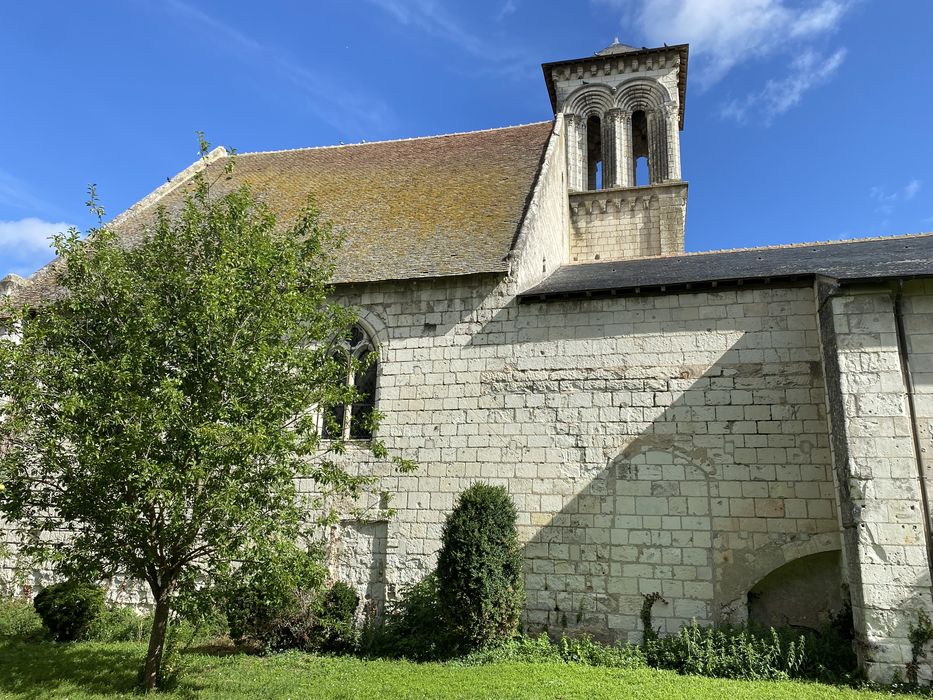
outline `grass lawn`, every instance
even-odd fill
[[[624,671],[567,664],[506,663],[467,667],[445,664],[419,664],[385,661],[364,661],[353,658],[324,658],[295,652],[268,657],[189,652],[183,656],[183,671],[175,691],[160,696],[174,698],[358,698],[369,700],[396,698],[641,698],[738,700],[746,698],[802,700],[832,698],[865,700],[892,695],[809,683],[728,681],[680,676],[672,672],[649,670]],[[137,643],[108,644],[98,643],[53,644],[0,641],[0,698],[64,698],[75,699],[130,697],[145,646]]]

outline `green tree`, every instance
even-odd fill
[[[476,482],[460,494],[453,510],[446,519],[442,533],[442,545],[438,556],[437,577],[440,612],[450,630],[460,639],[461,651],[467,651],[511,637],[517,632],[524,601],[523,570],[516,525],[516,509],[505,488]]]
[[[170,612],[182,596],[195,595],[203,583],[272,542],[295,542],[312,507],[319,513],[327,495],[356,496],[376,483],[374,478],[349,474],[332,457],[344,448],[339,438],[322,444],[318,407],[349,404],[358,399],[333,348],[349,335],[355,313],[333,302],[330,281],[337,237],[310,202],[285,231],[246,187],[219,195],[203,169],[193,182],[176,214],[159,211],[140,245],[128,249],[102,224],[83,240],[74,230],[54,240],[62,264],[58,279],[64,294],[38,308],[7,308],[7,324],[19,337],[0,340],[0,439],[6,447],[0,461],[0,511],[21,530],[26,550],[34,557],[51,557],[59,573],[93,581],[121,574],[147,582],[155,604],[154,622],[141,680],[147,691],[158,686]],[[295,478],[313,479],[319,497],[310,503],[297,492]],[[376,457],[388,456],[381,442],[369,443]],[[396,467],[405,471],[414,465],[395,457]],[[92,189],[90,206],[103,218]]]

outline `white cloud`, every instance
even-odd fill
[[[808,8],[790,6],[785,0],[635,0],[634,6],[622,0],[608,0],[609,5],[619,8],[629,7],[630,16],[645,38],[655,46],[664,43],[689,43],[697,77],[701,87],[708,87],[720,80],[741,61],[776,54],[788,50],[798,50],[809,41],[836,30],[853,0],[822,0]]]
[[[58,233],[67,231],[72,225],[64,222],[50,222],[34,217],[29,217],[11,221],[0,221],[0,248],[17,255],[26,255],[51,250],[51,237]]]
[[[806,92],[825,82],[837,71],[845,56],[845,48],[824,52],[814,46],[837,30],[845,14],[858,0],[811,0],[804,4],[783,0],[592,0],[595,4],[607,5],[621,12],[623,26],[635,29],[640,37],[652,45],[690,43],[691,75],[702,90],[708,89],[725,78],[739,64],[779,56],[790,56],[790,70],[784,75],[769,79],[763,87],[729,103],[723,109],[723,116],[743,119],[760,100],[765,122],[786,111],[798,103]]]
[[[827,82],[843,63],[846,53],[846,49],[839,49],[827,57],[809,49],[792,61],[790,73],[783,78],[769,80],[759,92],[752,93],[739,100],[733,100],[725,104],[722,110],[722,115],[743,122],[752,113],[766,125],[771,123],[773,119],[787,111],[800,102],[805,93]]]
[[[921,181],[916,179],[912,179],[904,189],[903,195],[905,200],[911,199],[918,193],[921,188]]]

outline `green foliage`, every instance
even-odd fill
[[[107,607],[92,621],[87,630],[84,638],[90,641],[113,643],[122,642],[140,642],[146,640],[151,632],[152,616],[140,614],[130,607],[113,605]]]
[[[688,676],[647,668],[622,669],[592,667],[577,663],[504,661],[472,665],[457,663],[412,663],[403,661],[315,655],[292,652],[266,657],[244,654],[217,656],[214,649],[190,649],[182,655],[186,666],[175,688],[159,695],[166,700],[284,698],[410,700],[417,697],[444,700],[550,698],[585,700],[592,698],[721,700],[726,697],[749,700],[891,700],[895,697],[907,700],[917,695],[893,695],[887,688],[861,689],[789,681],[738,681]],[[0,697],[18,700],[41,698],[68,698],[72,700],[103,700],[107,698],[133,698],[134,666],[146,647],[140,644],[77,643],[65,646],[50,643],[32,644],[0,640]]]
[[[643,595],[643,601],[640,613],[640,618],[643,630],[643,644],[648,644],[649,641],[657,638],[657,632],[653,629],[652,614],[653,606],[657,601],[667,605],[667,602],[659,592],[654,592]]]
[[[319,638],[318,647],[321,651],[336,652],[349,651],[356,642],[355,616],[359,603],[359,596],[353,588],[344,582],[336,581],[321,594],[321,601],[318,613]]]
[[[933,624],[926,612],[921,610],[917,615],[917,623],[909,625],[908,637],[911,644],[912,657],[906,668],[907,682],[915,685],[918,681],[918,676],[920,660],[924,658],[926,654],[925,648],[928,642],[933,641]]]
[[[644,649],[649,665],[685,673],[712,677],[754,680],[800,678],[806,651],[805,637],[801,636],[786,643],[773,628],[767,636],[754,634],[746,628],[724,626],[707,628],[700,627],[695,622],[673,635],[649,640]]]
[[[325,581],[327,573],[318,550],[307,551],[287,542],[283,542],[276,546],[259,548],[221,583],[223,607],[229,626],[231,639],[239,644],[254,643],[267,652],[303,647],[314,634],[316,616],[315,605]]]
[[[95,619],[104,612],[104,592],[100,587],[72,580],[47,586],[38,593],[33,602],[34,608],[46,628],[56,641],[74,641],[84,638]]]
[[[264,652],[298,649],[308,651],[337,652],[350,650],[356,642],[355,615],[359,602],[358,594],[348,584],[337,582],[325,587],[327,571],[322,562],[322,552],[315,547],[305,551],[291,543],[283,543],[275,547],[261,549],[235,569],[219,587],[222,592],[223,607],[229,626],[231,638],[239,645],[254,645]]]
[[[0,598],[0,638],[41,639],[45,632],[42,620],[29,600],[14,598]]]
[[[438,559],[437,575],[439,610],[442,618],[459,641],[461,651],[468,651],[512,637],[517,631],[524,602],[522,563],[517,534],[515,506],[504,487],[475,483],[463,492],[445,522],[442,533],[442,544]]]
[[[457,639],[443,621],[440,611],[437,575],[432,572],[420,581],[402,590],[399,600],[389,602],[383,622],[375,623],[370,621],[362,630],[359,650],[366,656],[401,658],[417,661],[429,661],[447,659],[454,655]]]
[[[73,230],[54,239],[59,260],[52,269],[63,292],[37,309],[6,304],[1,310],[20,337],[0,339],[0,410],[0,515],[18,527],[27,555],[53,561],[61,573],[93,581],[120,575],[148,582],[157,607],[145,682],[152,687],[170,605],[181,595],[197,596],[200,582],[222,573],[231,561],[246,558],[255,544],[280,539],[297,540],[310,505],[325,511],[334,496],[354,497],[374,486],[375,477],[347,473],[333,457],[345,448],[340,439],[323,444],[312,406],[353,404],[358,392],[346,383],[347,365],[334,359],[335,344],[349,334],[356,315],[331,301],[332,253],[340,241],[310,200],[288,226],[279,226],[270,210],[246,188],[225,191],[231,159],[205,167],[184,186],[182,206],[134,221],[143,239],[130,247],[104,225],[83,238]],[[319,498],[309,502],[296,492],[296,476],[312,480]],[[103,214],[92,189],[89,205],[101,221]],[[385,446],[373,440],[372,453],[387,458]],[[392,457],[399,470],[413,469],[411,462]]]
[[[597,667],[628,669],[640,668],[646,665],[644,655],[639,647],[628,644],[610,645],[602,644],[586,634],[579,637],[562,637],[555,645],[545,633],[536,637],[520,636],[474,651],[458,662],[468,665],[509,662],[534,663],[554,663],[559,662],[580,664]]]

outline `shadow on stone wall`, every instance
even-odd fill
[[[515,406],[521,418],[546,428],[556,446],[522,450],[535,466],[531,499],[511,489],[521,511],[525,505],[527,620],[528,631],[587,632],[601,638],[640,638],[639,614],[645,593],[660,592],[667,602],[654,605],[655,626],[669,633],[690,622],[745,621],[748,591],[765,576],[791,560],[840,548],[830,461],[819,348],[813,335],[793,343],[788,332],[789,314],[780,307],[800,300],[800,292],[775,291],[771,302],[754,304],[759,314],[687,322],[660,317],[643,333],[613,327],[613,312],[588,311],[590,317],[603,315],[606,325],[575,326],[521,320],[524,314],[546,318],[558,304],[520,306],[517,356],[503,371],[485,373],[482,386],[491,406]],[[535,353],[543,324],[557,353],[549,358]],[[559,302],[570,320],[581,302]],[[474,346],[486,342],[483,334],[473,337]],[[805,318],[815,325],[813,308]]]

